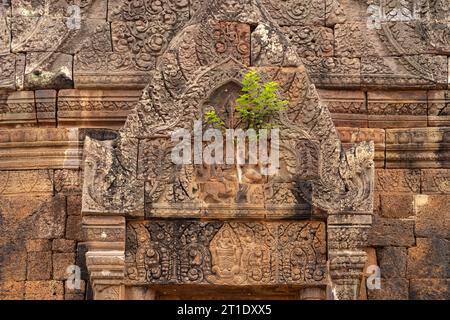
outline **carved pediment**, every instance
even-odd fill
[[[180,32],[170,44],[156,70],[151,73],[151,80],[140,100],[115,141],[96,141],[88,138],[85,145],[86,156],[84,204],[83,211],[88,212],[108,211],[142,215],[145,210],[147,216],[179,215],[184,216],[206,216],[215,210],[233,212],[233,216],[265,216],[269,210],[301,211],[311,205],[332,212],[348,211],[370,212],[372,204],[373,144],[364,143],[348,151],[343,150],[326,106],[322,104],[300,61],[290,48],[288,42],[259,2],[233,1],[211,1],[210,5],[205,5]],[[228,113],[232,125],[231,105],[242,77],[248,70],[255,70],[266,80],[276,80],[280,85],[283,97],[289,101],[289,107],[275,116],[273,120],[280,132],[280,169],[278,175],[263,177],[258,173],[258,166],[225,166],[207,167],[195,165],[176,166],[170,157],[174,144],[170,138],[172,131],[182,128],[192,133],[195,120],[202,120],[206,109],[212,102],[222,114]],[[243,17],[235,7],[243,6],[249,12]],[[259,17],[256,25],[247,17]],[[250,38],[250,28],[255,30]]]

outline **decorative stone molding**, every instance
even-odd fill
[[[368,92],[368,113],[369,127],[390,128],[394,128],[399,127],[403,128],[408,127],[427,127],[427,93],[423,91],[383,92]]]
[[[438,127],[440,128],[426,128],[404,129],[386,129],[386,168],[448,168],[450,152],[448,147],[450,140],[450,128]]]
[[[320,89],[318,92],[322,102],[327,106],[332,116],[334,122],[337,127],[368,127],[368,120],[366,102],[365,94],[361,91],[343,90],[332,90]]]
[[[34,91],[23,91],[21,92],[15,92],[0,94],[0,127],[7,128],[33,127],[37,125],[37,121],[35,100]]]
[[[119,129],[124,124],[128,114],[139,100],[142,91],[106,90],[60,90],[58,96],[58,126],[63,127],[100,128],[108,128]]]
[[[79,133],[78,129],[72,129],[41,128],[37,129],[20,129],[22,130],[8,129],[0,130],[0,169],[5,170],[30,169],[76,169],[80,168],[82,153],[82,142],[79,138]]]

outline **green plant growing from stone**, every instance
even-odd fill
[[[248,129],[253,129],[258,132],[261,129],[270,129],[274,127],[270,121],[274,114],[284,109],[288,106],[288,101],[280,99],[278,95],[279,87],[278,82],[272,81],[265,83],[261,83],[261,76],[255,71],[250,71],[244,75],[242,82],[242,94],[236,100],[236,109],[240,123],[245,123]],[[225,129],[225,122],[217,114],[215,110],[205,112],[205,121],[215,128]]]

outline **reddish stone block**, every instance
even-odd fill
[[[52,256],[51,252],[28,252],[27,269],[27,280],[50,280],[52,273]]]
[[[402,195],[386,194],[382,194],[381,197],[381,216],[388,218],[406,218],[414,215],[413,204],[414,206],[414,199],[413,195]]]
[[[50,281],[27,281],[25,284],[25,300],[64,300],[64,290],[63,281],[58,281],[52,280]]]
[[[68,276],[71,274],[67,272],[67,267],[74,265],[75,261],[75,253],[54,253],[53,256],[53,279],[56,280],[67,280]]]
[[[448,269],[450,247],[450,243],[448,240],[435,238],[431,239],[421,238],[416,238],[416,246],[408,249],[407,274],[408,278],[444,278],[450,275]]]

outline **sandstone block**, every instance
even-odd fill
[[[415,232],[417,237],[431,237],[450,238],[450,212],[449,207],[450,199],[450,195],[415,195],[415,202],[416,227]]]
[[[65,226],[64,226],[66,214],[65,209],[66,204],[65,197],[61,196],[55,196],[49,201],[45,203],[39,208],[35,211],[34,211],[30,221],[33,232],[36,238],[47,239],[62,238],[64,235]]]
[[[52,280],[50,281],[27,281],[25,284],[25,300],[64,300],[64,290],[63,281],[58,281]]]
[[[408,248],[407,274],[408,278],[444,278],[450,276],[449,269],[449,262],[450,242],[447,240],[435,238],[430,239],[424,238],[417,238],[415,247]]]
[[[2,282],[0,285],[0,300],[23,300],[25,291],[25,282],[23,281],[9,281],[7,280]]]
[[[39,252],[50,251],[51,249],[51,242],[48,240],[40,239],[36,239],[38,240],[30,240],[26,242],[26,246],[27,252]]]
[[[26,280],[27,266],[27,254],[24,246],[17,241],[12,241],[4,244],[0,244],[1,268],[0,273],[1,271],[2,282],[4,278],[6,281],[22,281]]]
[[[4,54],[0,54],[0,89],[14,90],[15,88],[16,67],[15,69],[16,62],[16,55],[12,54],[9,54],[9,44],[8,46],[8,52]],[[5,107],[4,105],[0,106],[0,110]],[[2,113],[5,111],[1,111],[0,113]]]
[[[67,267],[74,265],[75,261],[75,253],[54,253],[53,256],[53,279],[56,280],[67,280],[68,276],[71,274],[67,272]]]
[[[67,196],[67,211],[69,216],[81,216],[81,210],[82,202],[81,195],[71,195]]]
[[[393,193],[391,192],[400,193],[420,193],[421,187],[421,179],[420,181],[421,174],[420,170],[396,169],[380,169],[382,168],[376,170],[375,181],[375,190],[381,193]]]
[[[74,288],[69,286],[67,282],[66,281],[65,292],[66,294],[79,295],[85,296],[84,295],[86,291],[86,281],[82,280],[81,279],[79,288]]]
[[[52,195],[53,193],[52,175],[52,170],[20,170],[18,171],[0,171],[0,179],[3,183],[0,193],[1,196],[20,196],[27,195],[25,196]]]
[[[79,169],[82,155],[82,146],[78,139],[78,129],[38,128],[38,129],[6,130],[0,130],[0,169],[5,170],[47,169]]]
[[[35,93],[36,107],[38,127],[56,127],[56,90],[36,90]]]
[[[81,241],[83,240],[82,227],[82,222],[81,215],[76,216],[72,215],[71,215],[67,217],[66,226],[66,234],[65,238],[72,240]]]
[[[3,102],[0,102],[0,127],[9,128],[32,127],[37,126],[34,92],[30,91],[19,91],[17,92],[13,92],[8,94],[6,100],[3,98]],[[0,55],[0,63],[2,62]]]
[[[74,240],[60,239],[54,239],[52,244],[52,248],[53,252],[64,253],[70,253],[75,252],[75,247],[76,243]]]
[[[413,300],[450,300],[450,279],[411,279],[410,284],[410,294],[409,298]]]
[[[368,127],[365,96],[362,91],[350,90],[337,90],[319,89],[318,93],[323,102],[328,108],[333,118],[335,125],[339,127]]]
[[[450,169],[423,169],[421,179],[422,189],[422,193],[429,194],[450,194]]]
[[[428,92],[428,125],[433,127],[438,126],[448,126],[450,119],[450,91],[438,90],[432,90]]]
[[[402,278],[392,278],[388,279],[381,279],[381,289],[368,289],[368,296],[369,300],[407,300],[408,296],[409,280]]]
[[[406,218],[414,215],[413,205],[414,205],[414,195],[402,195],[386,194],[382,194],[381,197],[381,216],[388,218]]]
[[[427,95],[426,91],[409,91],[407,92],[368,92],[368,109],[369,127],[385,128],[408,127],[427,127]]]
[[[395,278],[403,278],[406,276],[407,254],[406,248],[398,247],[385,247],[377,249],[377,253],[378,259],[381,270],[381,277],[386,279]]]
[[[371,246],[381,247],[388,246],[396,246],[409,247],[415,245],[414,228],[414,220],[408,220],[390,219],[378,217],[375,216],[374,219],[373,224],[368,236],[368,244]]]
[[[32,252],[28,253],[27,266],[27,280],[50,280],[52,276],[52,254],[49,250],[48,252]]]
[[[66,194],[81,194],[81,181],[82,179],[80,170],[75,170],[64,169],[60,170],[54,170],[54,181],[55,191],[59,193]]]
[[[450,160],[450,153],[449,149],[450,137],[450,128],[436,127],[437,128],[391,129],[386,129],[386,168],[408,168],[412,169],[419,168],[437,168],[448,167]]]

